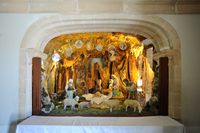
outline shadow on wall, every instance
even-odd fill
[[[181,128],[177,126],[169,126],[171,127],[167,126],[163,126],[165,127],[160,126],[160,131],[158,132],[163,133],[169,133],[173,131],[175,133],[187,133],[189,132],[185,132],[184,129],[185,128]]]
[[[17,120],[18,116],[17,114],[13,114],[10,116],[10,120],[8,121],[10,121],[8,133],[15,133],[16,131],[17,124],[20,122]]]
[[[185,133],[200,133],[200,126],[192,126],[190,127],[185,127]]]

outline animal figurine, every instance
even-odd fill
[[[79,103],[78,104],[79,108],[81,109],[86,108],[90,108],[91,104],[90,106],[90,102],[81,102]]]
[[[142,108],[140,104],[137,100],[133,100],[127,99],[125,100],[123,105],[125,106],[126,112],[127,112],[128,107],[135,109],[134,110],[135,113],[137,108],[140,114],[142,110]]]
[[[67,106],[71,106],[71,110],[75,110],[75,105],[77,105],[79,100],[79,98],[77,95],[74,99],[68,98],[64,99],[64,109],[65,111]]]
[[[121,105],[121,101],[116,99],[110,99],[112,100],[107,100],[102,103],[106,105],[109,107],[110,111],[111,113],[113,109],[113,108],[118,109],[120,109]]]

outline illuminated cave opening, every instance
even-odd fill
[[[43,52],[48,56],[42,62],[42,77],[41,110],[44,114],[63,115],[136,115],[140,114],[147,115],[158,115],[158,98],[157,89],[155,81],[157,72],[156,71],[154,76],[155,66],[153,70],[153,55],[154,49],[150,45],[146,46],[142,40],[145,40],[146,38],[125,33],[113,32],[89,32],[85,33],[65,34],[54,38],[48,42]]]

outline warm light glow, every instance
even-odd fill
[[[142,86],[142,80],[141,79],[137,81],[137,86],[140,87]]]
[[[141,53],[142,55],[144,47],[142,43],[137,43],[132,45],[131,46],[130,53],[134,55],[135,55],[136,58],[138,58]]]
[[[143,91],[142,88],[137,88],[138,93],[139,92],[142,92]]]
[[[58,62],[60,59],[60,55],[57,53],[56,53],[52,55],[52,59],[54,62]]]
[[[64,86],[61,82],[67,83],[70,78],[74,79],[74,84],[79,84],[80,80],[84,80],[85,86],[89,86],[93,87],[95,82],[100,79],[102,81],[100,83],[102,88],[107,91],[108,83],[110,79],[110,75],[113,74],[119,79],[117,88],[116,95],[121,94],[117,92],[126,92],[126,87],[122,80],[127,79],[132,83],[136,84],[136,88],[138,92],[144,91],[152,89],[151,86],[154,75],[146,57],[144,49],[144,44],[135,36],[127,33],[113,32],[88,32],[84,33],[66,34],[53,38],[48,44],[53,46],[48,48],[48,57],[45,61],[44,71],[50,75],[50,81],[51,81],[48,85],[50,93],[54,93],[56,91],[62,91]],[[58,68],[59,74],[55,75],[55,70],[56,72]],[[58,82],[54,82],[57,77]],[[80,94],[84,92],[80,89]],[[127,96],[125,93],[121,95]],[[54,88],[56,84],[57,89]],[[75,86],[79,88],[79,85]]]
[[[89,33],[80,33],[63,35],[56,38],[54,39],[59,40],[59,42],[63,41],[64,42],[60,49],[58,49],[59,54],[65,54],[66,57],[70,57],[72,53],[76,53],[76,52],[80,53],[84,53],[87,49],[89,51],[92,50],[103,51],[107,50],[110,45],[114,47],[120,48],[123,51],[128,49],[129,48],[130,53],[136,57],[137,59],[139,55],[143,53],[143,44],[135,37],[131,35],[124,34],[118,33],[102,32],[93,32]]]

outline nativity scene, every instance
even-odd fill
[[[156,94],[155,85],[156,73],[154,71],[151,63],[153,59],[147,57],[147,53],[143,43],[133,35],[125,33],[113,32],[89,32],[87,33],[83,33],[67,34],[56,37],[49,41],[44,52],[47,56],[45,60],[42,63],[42,74],[41,107],[41,112],[45,115],[104,115],[156,115],[158,112],[158,95]]]

